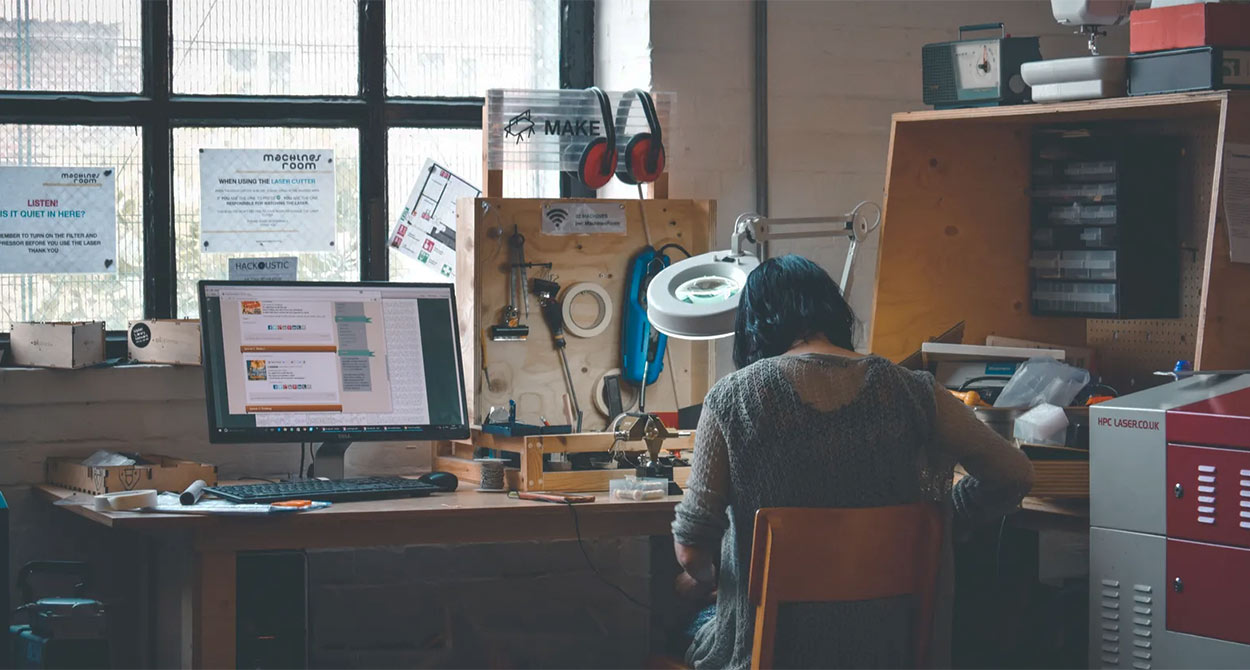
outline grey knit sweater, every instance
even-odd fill
[[[1025,456],[977,420],[971,411],[935,384],[930,374],[907,371],[877,356],[857,359],[821,354],[785,355],[759,361],[720,380],[706,397],[698,431],[691,478],[672,527],[677,542],[720,552],[717,616],[699,630],[686,658],[697,668],[747,668],[750,663],[754,616],[748,601],[747,582],[754,514],[761,506],[864,507],[903,504],[925,500],[950,501],[956,519],[989,519],[1012,511],[1032,484],[1032,468]],[[908,598],[844,603],[784,605],[779,613],[777,667],[903,667],[911,665]],[[934,650],[938,664],[949,650],[949,606],[953,587],[948,523]],[[957,461],[971,474],[951,490],[952,470]]]

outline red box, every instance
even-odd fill
[[[1250,48],[1250,3],[1210,3],[1190,4],[1133,11],[1130,16],[1130,52],[1140,53],[1205,46]]]

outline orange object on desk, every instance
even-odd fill
[[[309,500],[288,500],[286,501],[282,501],[271,503],[271,506],[276,507],[303,508],[312,506],[313,501]]]

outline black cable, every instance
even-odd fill
[[[299,473],[298,478],[302,478],[306,476],[304,471],[305,469],[305,465],[306,443],[302,442],[300,444],[300,460]]]
[[[240,476],[240,481],[246,480],[249,481],[259,481],[268,483],[273,484],[278,484],[279,482],[275,480],[261,477],[249,476]]]
[[[691,253],[681,245],[676,243],[669,243],[664,245],[658,250],[657,254],[663,254],[666,250],[670,248],[674,248],[682,252],[688,258],[692,257]]]
[[[578,515],[576,510],[575,503],[569,502],[567,504],[571,512],[575,529],[578,546],[587,564],[595,576],[607,585],[616,591],[631,603],[641,608],[650,612],[651,608],[646,604],[636,599],[618,585],[610,581],[600,572],[591,559],[585,547],[581,533]]]
[[[995,555],[995,589],[999,588],[1001,584],[1001,568],[1002,560],[1001,555],[1003,539],[1007,517],[1005,515],[1001,521],[997,539]]]

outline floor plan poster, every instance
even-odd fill
[[[333,251],[335,247],[335,175],[334,152],[328,149],[200,149],[201,213],[201,250],[206,253],[223,252],[256,252]]]
[[[0,272],[22,274],[47,273],[116,273],[116,229],[117,225],[115,171],[111,168],[91,167],[0,167]]]
[[[459,198],[476,198],[481,191],[428,158],[407,203],[392,232],[390,246],[402,253],[414,258],[424,266],[450,279],[455,275],[455,207]]]

